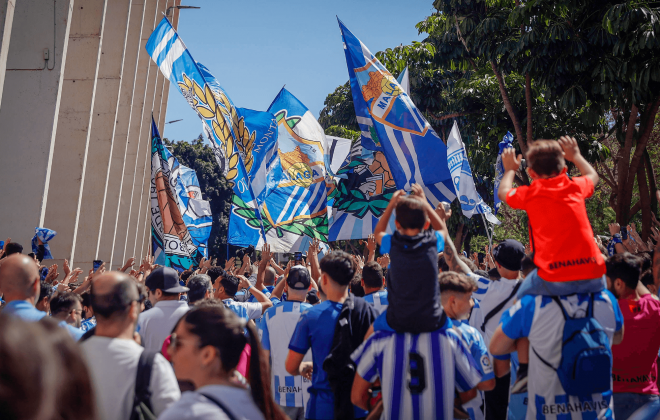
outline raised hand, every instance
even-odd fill
[[[435,209],[436,214],[437,213],[441,220],[445,221],[445,222],[451,217],[452,213],[451,209],[447,210],[445,210],[444,203],[442,202],[441,201]]]
[[[366,245],[370,253],[375,252],[376,248],[376,244],[375,235],[371,234],[367,236],[368,237]]]
[[[66,258],[63,263],[63,269],[65,277],[68,277],[71,272],[71,271],[68,260]]]
[[[119,271],[125,272],[126,270],[134,266],[136,260],[134,257],[130,257]]]
[[[59,275],[58,270],[57,272],[58,266],[57,264],[54,264],[49,267],[47,277],[46,275],[45,282],[48,283],[52,283]]]
[[[651,228],[650,237],[653,241],[655,241],[657,247],[660,243],[660,231],[656,228]]]
[[[505,148],[502,153],[502,163],[505,171],[517,171],[520,167],[522,160],[522,155],[518,155],[516,156],[514,148]]]
[[[381,267],[386,269],[389,265],[390,263],[390,259],[389,254],[385,254],[380,258],[380,262]]]
[[[422,187],[418,184],[412,184],[411,187],[411,196],[424,202],[426,202],[426,199],[425,194]]]
[[[562,136],[558,141],[563,150],[564,156],[567,161],[573,162],[576,157],[580,156],[580,153],[577,142],[573,137],[567,136]]]
[[[613,235],[620,233],[620,231],[621,229],[619,224],[617,223],[612,223],[608,225],[608,226],[610,233],[611,236],[615,236]]]
[[[235,257],[230,258],[225,264],[224,269],[225,271],[229,271],[234,267],[235,263]]]
[[[77,280],[79,276],[83,271],[83,270],[77,267],[72,272],[71,271],[69,276],[65,277],[64,281],[68,284],[69,283],[76,283]]]
[[[270,261],[273,255],[270,250],[270,245],[268,244],[264,244],[262,248],[262,251],[260,265],[264,267],[266,267]],[[310,248],[310,253],[311,251],[311,246]]]

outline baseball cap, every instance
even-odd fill
[[[519,271],[521,268],[521,262],[525,254],[525,250],[523,244],[516,240],[510,239],[506,239],[498,244],[493,250],[493,256],[496,262],[497,262],[506,269],[513,271]]]
[[[295,290],[304,290],[308,289],[311,283],[311,278],[309,272],[306,267],[300,265],[296,265],[291,268],[289,274],[287,278],[287,283],[289,287]]]
[[[163,292],[172,293],[179,293],[188,292],[189,288],[179,285],[179,274],[175,269],[168,267],[158,267],[146,278],[145,283],[146,287],[151,290],[161,289]]]

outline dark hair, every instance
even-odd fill
[[[58,418],[64,420],[91,420],[95,418],[95,403],[92,384],[88,369],[82,355],[81,348],[75,343],[66,329],[60,327],[57,321],[51,318],[45,317],[38,322],[46,329],[44,336],[51,343],[55,350],[55,355],[59,357],[59,366],[63,371],[59,380],[60,384],[56,389]]]
[[[396,207],[396,217],[395,219],[403,229],[422,229],[426,222],[426,217],[424,209],[424,202],[408,196],[401,196],[398,200]]]
[[[139,292],[139,289],[133,280],[127,280],[118,281],[110,293],[101,295],[95,293],[94,286],[92,282],[91,291],[91,305],[96,317],[98,318],[110,319],[114,314],[121,315],[127,313],[130,308],[133,301],[140,300],[144,298],[143,294]]]
[[[57,397],[55,390],[58,388],[61,372],[60,362],[54,353],[52,347],[44,335],[43,327],[37,323],[29,323],[17,318],[0,312],[0,361],[0,419],[11,419],[51,420],[58,404]]]
[[[91,307],[91,294],[88,292],[87,292],[80,295],[82,299],[82,303],[83,307]]]
[[[438,269],[443,272],[445,272],[450,271],[449,267],[446,261],[444,254],[438,256]]]
[[[529,255],[525,255],[521,261],[521,271],[525,276],[535,269],[538,267],[534,264],[532,257]]]
[[[45,298],[48,298],[49,303],[53,293],[53,286],[41,280],[40,285],[40,292],[39,296],[38,301],[39,302]]]
[[[239,283],[240,285],[240,280],[238,277],[231,275],[226,275],[222,277],[220,282],[224,289],[226,294],[231,297],[234,297],[238,291]]]
[[[613,283],[615,279],[621,279],[625,284],[627,288],[634,290],[637,286],[641,272],[641,259],[627,252],[626,251],[625,253],[612,255],[606,262],[606,273]]]
[[[562,148],[557,141],[553,140],[540,139],[531,143],[527,152],[526,157],[529,167],[539,175],[546,176],[551,176],[560,174],[565,165],[565,162]]]
[[[180,273],[180,280],[183,281],[185,282],[183,283],[187,283],[187,281],[191,276],[193,272],[193,271],[186,270]]]
[[[440,286],[440,292],[453,292],[461,294],[471,293],[477,290],[478,286],[475,280],[465,275],[454,272],[443,272],[438,275],[438,279]]]
[[[362,270],[362,278],[366,286],[372,288],[381,288],[383,285],[383,271],[381,265],[374,261],[368,261],[364,266]]]
[[[209,276],[204,274],[199,274],[189,278],[188,283],[188,288],[191,289],[187,292],[189,303],[194,303],[201,300],[205,297],[207,291],[212,289],[212,285]]]
[[[221,267],[217,266],[213,266],[209,269],[208,269],[206,274],[210,277],[211,283],[215,285],[216,280],[220,277],[224,277],[226,275],[225,270]]]
[[[655,285],[653,276],[652,269],[648,269],[642,273],[640,277],[640,281],[646,286],[653,285]]]
[[[355,274],[355,266],[351,255],[343,251],[334,251],[325,255],[320,262],[320,267],[321,271],[329,276],[336,283],[342,286],[348,286]]]
[[[652,264],[653,257],[652,252],[647,251],[643,251],[636,254],[635,254],[640,260],[641,271],[643,272],[651,268]]]
[[[58,292],[54,294],[50,301],[50,306],[51,314],[54,316],[62,312],[68,312],[72,310],[76,302],[80,303],[82,307],[82,298],[78,294],[71,292]]]
[[[268,362],[263,356],[260,341],[254,326],[250,323],[246,324],[231,311],[217,304],[198,306],[189,311],[183,318],[188,327],[190,332],[198,337],[200,342],[200,347],[212,346],[217,349],[223,370],[228,373],[236,367],[246,344],[250,344],[251,348],[249,371],[249,380],[251,392],[254,401],[266,419],[285,419],[284,415],[274,402],[270,388],[271,384]],[[247,329],[248,337],[243,332]]]
[[[356,273],[352,280],[351,279],[350,288],[351,293],[358,297],[364,297],[365,293],[365,291],[361,283],[361,277],[357,271]]]
[[[19,254],[23,252],[23,247],[21,244],[14,242],[10,242],[6,245],[5,252],[5,256],[9,256],[16,253],[20,253]]]

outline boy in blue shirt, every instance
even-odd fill
[[[445,240],[448,236],[446,225],[428,202],[421,186],[413,183],[411,195],[407,195],[401,190],[395,192],[388,206],[378,222],[374,232],[381,254],[390,254],[390,265],[387,272],[388,308],[385,312],[387,324],[396,332],[422,333],[435,331],[444,325],[443,312],[439,299],[437,255],[444,249]],[[385,233],[392,213],[396,209],[396,231],[392,235]],[[378,330],[379,323],[374,327]]]

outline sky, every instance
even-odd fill
[[[336,15],[367,46],[372,53],[423,39],[424,35],[418,35],[415,25],[433,13],[432,0],[279,0],[183,0],[182,5],[201,6],[200,10],[180,10],[178,32],[194,59],[209,68],[237,107],[265,111],[283,86],[299,99],[317,118],[326,96],[349,79]],[[165,125],[163,136],[171,140],[194,140],[201,132],[201,120],[187,103],[174,85],[170,84],[166,121],[184,119],[175,123]]]

